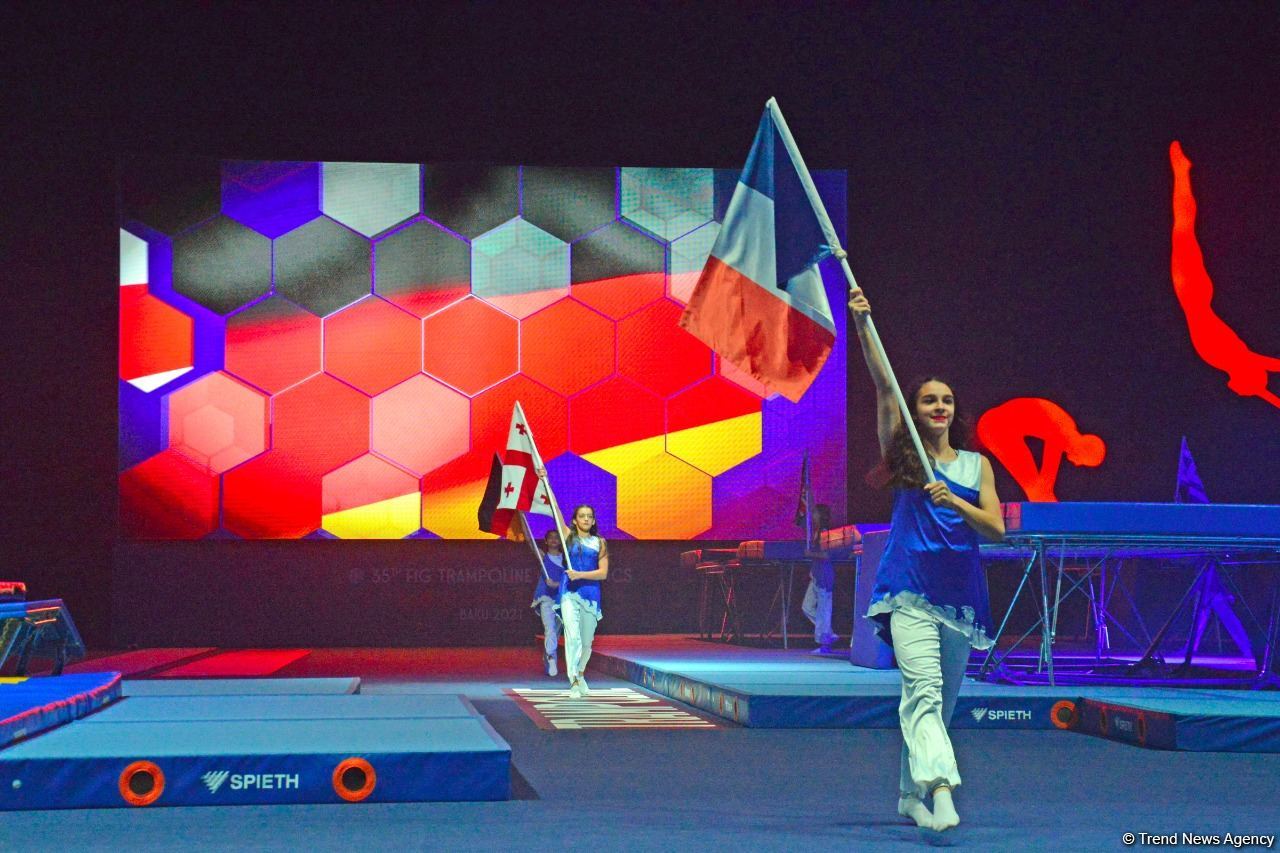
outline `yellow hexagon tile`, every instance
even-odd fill
[[[762,452],[762,416],[759,412],[696,427],[672,432],[667,435],[666,446],[668,452],[712,476],[716,476]]]
[[[419,527],[421,495],[415,492],[362,506],[325,515],[322,519],[323,529],[343,539],[401,539],[417,531]]]
[[[712,481],[709,475],[664,452],[650,457],[618,474],[617,508],[619,528],[639,539],[680,539],[698,536],[712,525]]]

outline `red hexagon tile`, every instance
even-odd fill
[[[493,535],[479,531],[476,510],[483,496],[494,452],[501,452],[501,447],[486,446],[481,449],[475,449],[426,474],[420,482],[422,497],[421,525],[425,529],[444,538],[479,539],[493,539]],[[507,425],[510,421],[510,409],[507,410]],[[505,444],[505,426],[502,442]]]
[[[606,378],[615,371],[615,326],[612,321],[572,299],[564,299],[522,321],[521,368],[523,373],[564,395],[571,395]]]
[[[166,450],[121,473],[119,479],[120,517],[123,532],[132,539],[198,539],[213,531],[218,524],[219,477],[203,466],[197,465],[175,450]]]
[[[299,538],[321,528],[321,479],[318,473],[288,454],[272,450],[223,475],[223,526],[245,539],[286,539]]]
[[[369,448],[370,400],[365,395],[327,374],[319,374],[274,397],[272,401],[273,419],[272,448],[279,455],[287,456],[302,468],[318,476],[367,452]]]
[[[672,300],[661,299],[619,322],[619,372],[661,396],[665,397],[711,374],[712,354],[708,347],[677,325],[684,309]]]
[[[478,299],[470,297],[430,316],[423,321],[423,371],[471,396],[518,372],[518,324],[515,319]]]
[[[419,322],[414,316],[377,297],[368,297],[324,319],[324,371],[349,383],[367,394],[378,394],[419,372],[421,353],[421,332]]]
[[[214,473],[221,473],[267,450],[268,399],[263,395],[221,371],[206,375],[169,395],[168,403],[169,443],[171,448]]]
[[[584,456],[589,453],[662,436],[665,430],[665,419],[662,399],[621,377],[614,377],[572,398],[569,403],[570,421],[570,448],[574,453]]]
[[[194,348],[194,324],[192,318],[150,294],[146,284],[132,284],[120,287],[119,344],[119,378],[146,392],[153,391],[192,369]]]
[[[245,381],[274,394],[320,371],[322,366],[322,323],[318,317],[282,298],[271,297],[227,318],[225,336],[225,369]]]
[[[538,449],[544,460],[549,460],[566,451],[568,432],[568,405],[566,399],[523,375],[518,375],[484,392],[472,401],[472,449],[481,452],[502,452],[506,445],[514,403],[519,400],[531,426]]]
[[[373,398],[371,406],[371,449],[392,460],[420,476],[466,452],[469,447],[471,405],[468,398],[421,373]]]

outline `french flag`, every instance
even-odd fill
[[[835,323],[817,264],[839,245],[828,224],[818,219],[814,205],[822,205],[774,100],[769,100],[745,166],[725,214],[722,227],[679,324],[727,360],[791,401],[799,401],[821,370],[832,349],[835,337]]]

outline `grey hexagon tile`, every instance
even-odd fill
[[[271,286],[271,240],[225,216],[219,216],[173,239],[173,286],[175,291],[220,314],[225,314],[265,294]]]
[[[279,237],[275,242],[276,292],[315,314],[325,316],[371,293],[371,247],[368,240],[326,217],[320,217]]]
[[[476,239],[472,246],[472,292],[482,298],[508,296],[568,288],[569,281],[569,248],[565,242],[521,219],[516,219]]]
[[[374,289],[377,294],[421,318],[470,294],[471,248],[465,241],[429,222],[420,220],[378,241],[374,247]]]
[[[474,239],[516,216],[519,212],[518,169],[510,166],[480,166],[464,164],[424,165],[423,172],[423,212],[428,218],[469,239]]]
[[[522,171],[522,217],[543,230],[569,243],[614,219],[616,211],[617,172],[614,168],[526,167]]]
[[[621,173],[620,200],[620,213],[622,217],[667,241],[676,239],[712,219],[714,208],[714,171],[709,169],[657,168],[622,168]]]
[[[329,217],[368,237],[372,237],[418,214],[420,201],[420,166],[416,164],[325,162],[321,170],[321,211]]]

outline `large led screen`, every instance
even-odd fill
[[[824,261],[823,275],[837,322],[836,347],[816,382],[798,404],[776,395],[724,362],[677,324],[709,252],[739,173],[701,168],[575,168],[443,166],[397,163],[224,161],[159,175],[132,163],[122,170],[120,226],[119,491],[122,536],[135,539],[263,538],[483,538],[475,519],[493,454],[505,445],[513,403],[522,402],[562,509],[592,503],[605,536],[650,539],[792,537],[802,459],[809,454],[817,497],[842,511],[846,489],[844,283],[837,265]],[[845,228],[845,174],[814,174],[838,233]]]

